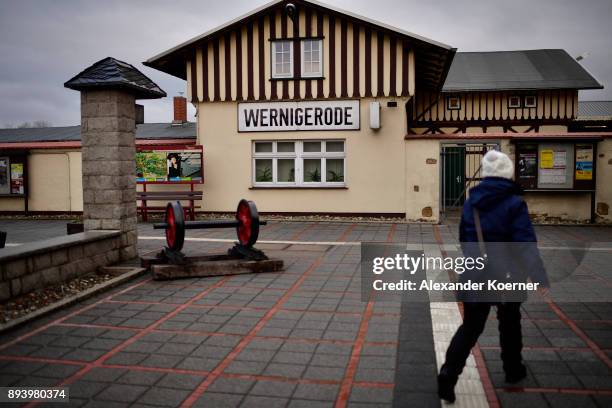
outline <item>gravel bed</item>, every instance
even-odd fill
[[[93,273],[72,280],[66,283],[47,287],[47,288],[29,293],[0,304],[0,325],[35,311],[69,296],[75,295],[98,284],[105,282],[116,277],[118,274],[108,273]]]

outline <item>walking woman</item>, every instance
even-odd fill
[[[486,266],[479,277],[465,273],[459,276],[460,281],[477,278],[481,281],[488,279],[507,278],[515,281],[524,280],[528,277],[542,289],[549,286],[545,271],[537,249],[536,238],[528,213],[527,205],[520,196],[522,190],[512,180],[514,173],[513,163],[507,155],[493,149],[483,157],[481,166],[482,182],[470,190],[469,198],[464,204],[460,226],[460,239],[464,252],[479,252],[477,256],[488,255]],[[521,303],[526,297],[526,293],[510,293],[505,297],[489,297],[485,294],[463,294],[459,300],[463,300],[464,320],[451,341],[438,377],[438,393],[440,398],[450,402],[455,402],[454,387],[470,353],[484,329],[492,305],[496,307],[499,326],[501,353],[506,382],[515,383],[526,377],[526,369],[522,362]],[[493,257],[491,253],[481,254],[488,250],[497,252]],[[499,251],[506,251],[505,255],[500,255]],[[504,244],[489,244],[493,242]]]

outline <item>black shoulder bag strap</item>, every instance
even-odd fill
[[[479,210],[474,207],[473,209],[473,213],[475,226],[477,237],[479,247],[481,255],[482,256],[486,259],[487,259],[487,253],[481,225]]]

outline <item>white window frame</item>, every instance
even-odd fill
[[[523,106],[526,108],[536,108],[537,106],[537,96],[535,95],[525,95],[523,99]],[[528,103],[528,99],[533,98],[533,103]]]
[[[346,140],[342,139],[326,139],[322,140],[252,140],[252,187],[290,187],[305,188],[314,187],[321,188],[346,187],[347,179]],[[317,159],[321,160],[321,181],[317,182],[304,181],[304,159]],[[340,182],[329,182],[325,181],[327,173],[327,159],[343,159],[343,171],[344,181]],[[294,174],[294,182],[284,182],[278,181],[278,167],[277,163],[279,159],[291,159],[292,157],[295,161]],[[273,175],[271,182],[260,182],[256,181],[256,159],[271,159]],[[321,152],[304,152],[304,142],[317,142],[321,143]],[[344,148],[342,152],[327,152],[327,142],[343,142]],[[278,152],[277,145],[280,142],[294,142],[294,152]],[[272,143],[273,147],[272,152],[255,152],[256,143]]]
[[[523,108],[522,107],[522,97],[519,95],[512,95],[508,96],[508,108],[513,109]],[[518,102],[518,104],[514,105],[510,103],[513,98],[517,98]]]
[[[301,77],[308,78],[316,78],[323,77],[323,42],[321,39],[314,38],[310,39],[305,39],[300,41],[301,63]],[[319,42],[319,51],[318,49],[319,57],[319,72],[309,73],[305,73],[305,50],[304,46],[307,41],[314,42]]]
[[[271,66],[272,78],[293,78],[294,74],[294,50],[293,41],[289,40],[272,40],[271,43]],[[285,43],[289,44],[289,65],[290,65],[288,74],[276,72],[276,54],[277,56],[276,47],[279,44],[285,44]]]
[[[461,98],[458,96],[448,96],[447,99],[447,110],[461,110]],[[456,106],[454,105],[452,105],[451,101],[455,101],[457,102]]]

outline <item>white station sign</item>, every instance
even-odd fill
[[[288,102],[242,103],[238,103],[238,131],[243,132],[286,131],[327,130],[360,130],[360,117],[359,100],[346,100],[344,101],[310,101]]]

